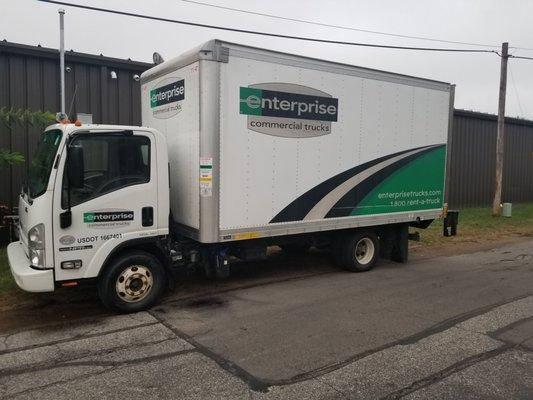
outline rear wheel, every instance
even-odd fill
[[[116,312],[127,313],[146,310],[153,306],[159,299],[165,290],[167,279],[165,271],[163,267],[157,258],[149,253],[139,251],[135,251],[118,256],[113,260],[100,278],[98,285],[99,296],[104,305],[108,308]]]
[[[359,232],[345,238],[342,242],[339,247],[340,254],[338,255],[341,262],[341,266],[346,269],[353,272],[362,272],[367,271],[373,268],[377,261],[379,252],[379,240],[375,233],[371,232]]]

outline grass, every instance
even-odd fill
[[[436,220],[430,227],[425,230],[420,230],[421,246],[429,248],[436,247],[453,243],[478,242],[487,242],[496,241],[502,237],[507,238],[513,236],[533,236],[533,203],[525,203],[521,204],[513,204],[513,216],[509,218],[500,217],[496,218],[492,217],[490,208],[474,208],[464,209],[460,211],[459,216],[458,235],[454,237],[442,237],[442,220]],[[0,248],[0,294],[14,290],[17,286],[11,275],[8,265],[6,247]]]
[[[457,236],[453,237],[443,237],[442,233],[443,219],[436,220],[430,227],[425,230],[420,230],[421,244],[427,246],[436,246],[443,243],[458,242],[488,242],[512,236],[533,236],[533,203],[523,203],[521,204],[513,204],[512,217],[508,218],[491,216],[491,208],[471,208],[460,210]]]
[[[16,288],[16,284],[10,272],[10,269],[8,264],[6,247],[2,247],[0,250],[0,293],[8,292]]]

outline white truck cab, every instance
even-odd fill
[[[53,291],[57,287],[74,285],[98,276],[102,267],[117,251],[131,243],[147,243],[168,234],[169,196],[167,149],[164,136],[154,129],[139,127],[61,123],[48,127],[42,136],[31,164],[28,180],[19,198],[19,241],[8,245],[8,256],[13,276],[22,289],[33,292]],[[115,292],[127,301],[139,300],[151,290],[153,276],[140,264],[123,273],[123,284]]]

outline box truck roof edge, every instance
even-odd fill
[[[268,61],[314,69],[330,72],[388,81],[405,84],[450,91],[451,83],[387,71],[358,66],[344,63],[283,52],[275,50],[267,49],[215,39],[213,39],[176,57],[170,59],[146,71],[141,74],[141,84],[148,82],[170,72],[202,59],[224,62],[228,61],[230,52],[237,57],[259,59],[268,55]],[[276,59],[271,58],[275,53]]]

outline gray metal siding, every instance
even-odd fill
[[[9,104],[9,77],[8,72],[9,68],[8,59],[0,55],[0,104]],[[11,175],[10,171],[0,171],[0,204],[6,204],[6,200],[11,199]],[[11,149],[11,132],[6,128],[0,125],[0,149]]]
[[[510,124],[507,133],[505,143],[507,150],[508,157],[504,160],[504,169],[503,182],[504,186],[503,193],[503,201],[520,202],[529,201],[533,200],[533,126],[519,125]]]
[[[68,112],[76,84],[77,91],[70,115],[80,112],[92,114],[95,123],[139,125],[141,121],[140,102],[140,83],[133,79],[134,74],[140,74],[150,68],[149,64],[72,52],[66,52],[66,66],[71,67],[71,72],[66,74],[66,106]],[[455,109],[450,157],[449,203],[451,207],[484,206],[491,204],[494,180],[496,128],[496,116]],[[0,42],[0,107],[28,108],[56,112],[59,108],[59,56],[57,50]],[[533,201],[533,122],[508,118],[506,122],[503,187],[503,201],[518,202]],[[7,129],[0,126],[0,147],[21,152],[29,159],[35,148],[41,129],[32,127]],[[16,207],[18,194],[26,173],[26,165],[18,165],[0,173],[0,204]],[[115,70],[118,79],[111,79],[110,72]]]
[[[149,64],[67,51],[64,64],[72,69],[66,75],[66,110],[72,118],[79,112],[92,114],[94,123],[117,123],[131,125],[141,125],[140,100],[140,82],[134,80],[133,76],[141,73],[152,66]],[[59,55],[57,50],[9,43],[0,41],[0,107],[8,107],[55,112],[59,111]],[[30,161],[42,128],[33,127],[14,127],[10,129],[0,126],[0,148],[21,152]],[[14,166],[0,173],[0,203],[12,207],[18,205],[17,197],[27,172],[27,164]],[[117,72],[117,79],[110,79],[111,70]],[[76,88],[76,97],[71,102]]]
[[[455,208],[477,206],[486,206],[492,204],[495,170],[495,152],[497,121],[496,116],[487,114],[459,110],[455,110],[453,132],[451,157],[449,201],[450,206]],[[520,202],[533,201],[533,121],[507,118],[505,126],[504,161],[504,168],[502,202]]]

